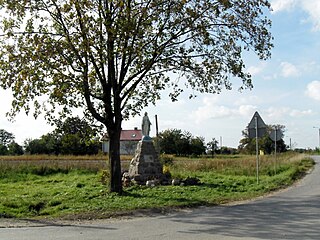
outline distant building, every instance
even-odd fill
[[[134,130],[123,130],[121,131],[120,140],[120,154],[123,155],[133,155],[137,146],[138,142],[142,139],[142,131],[137,128],[132,129]],[[107,134],[106,134],[101,138],[102,144],[102,150],[105,154],[109,152],[109,138]]]

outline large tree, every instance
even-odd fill
[[[11,115],[24,109],[28,114],[31,108],[35,117],[43,110],[49,118],[55,116],[53,112],[57,110],[64,116],[74,108],[85,108],[88,114],[106,126],[110,141],[111,191],[122,192],[119,144],[122,120],[132,115],[139,113],[144,107],[160,98],[160,90],[172,86],[170,97],[175,101],[185,85],[200,92],[217,93],[224,88],[231,89],[230,77],[238,77],[243,83],[241,88],[252,87],[251,76],[246,71],[242,56],[243,50],[253,50],[261,60],[270,57],[271,37],[269,30],[271,24],[264,14],[271,8],[267,0],[151,0],[144,1],[134,0],[0,0],[0,6],[2,10],[2,31],[0,43],[0,81],[3,88],[12,90],[14,96]],[[39,97],[46,94],[47,98]]]

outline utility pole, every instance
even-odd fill
[[[158,117],[159,116],[155,115],[156,130],[156,149],[159,154],[160,152],[160,148],[159,137],[158,122]]]
[[[318,149],[320,152],[320,127],[314,127],[312,128],[318,129],[318,134],[319,142],[319,146],[318,144],[319,149]]]
[[[158,117],[159,116],[155,115],[156,129],[156,137],[158,138],[159,133],[158,130]]]

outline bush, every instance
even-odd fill
[[[161,155],[160,158],[160,162],[162,165],[171,166],[173,165],[174,160],[172,156],[166,155]]]

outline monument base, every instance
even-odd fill
[[[163,173],[163,167],[159,160],[158,155],[153,144],[152,140],[143,140],[138,143],[135,154],[134,158],[131,160],[129,168],[129,175],[132,180],[139,184],[145,184],[149,180],[159,180],[161,184],[165,177]]]

